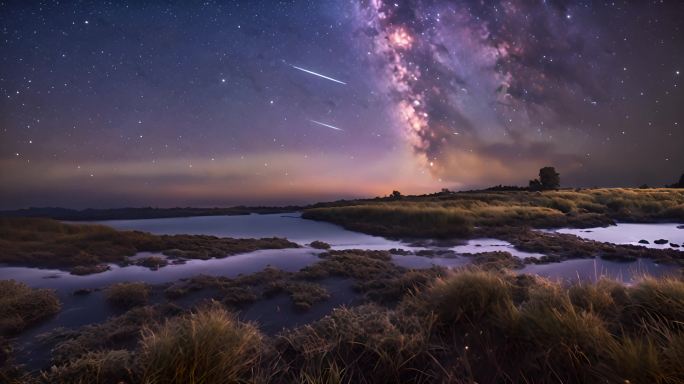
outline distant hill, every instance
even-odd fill
[[[55,207],[33,207],[26,209],[0,211],[0,217],[38,217],[72,221],[92,221],[138,219],[164,218],[200,216],[245,215],[253,213],[263,214],[289,212],[300,210],[304,207],[296,206],[274,207],[252,207],[239,206],[226,208],[191,208],[187,207],[167,208],[155,208],[151,207],[131,208],[99,209],[87,209],[79,210]]]

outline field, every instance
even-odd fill
[[[616,221],[638,222],[673,221],[684,221],[684,189],[623,189],[608,189],[565,190],[538,192],[514,191],[500,192],[476,192],[440,193],[432,195],[349,201],[321,204],[304,211],[304,218],[334,222],[350,229],[383,236],[398,237],[468,237],[485,234],[487,230],[509,227],[524,228],[591,227],[611,225]]]

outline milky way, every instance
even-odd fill
[[[396,189],[404,193],[429,193],[441,188],[462,189],[504,184],[524,185],[542,166],[556,166],[565,186],[610,186],[661,185],[674,182],[684,170],[684,102],[679,71],[684,70],[684,3],[676,1],[632,2],[536,1],[377,0],[148,2],[123,1],[111,2],[0,2],[0,208],[53,205],[87,207],[265,204],[301,203],[341,198],[383,195]]]
[[[681,141],[676,104],[682,101],[677,69],[681,61],[681,51],[650,49],[653,55],[639,63],[634,60],[641,46],[653,43],[653,37],[644,39],[632,26],[615,25],[625,20],[649,25],[677,23],[672,20],[636,16],[643,8],[592,6],[574,2],[533,2],[529,1],[461,2],[425,0],[395,1],[362,1],[357,8],[363,34],[370,40],[369,44],[396,106],[397,115],[418,158],[439,176],[456,181],[478,177],[483,173],[509,175],[546,161],[572,173],[589,161],[599,142],[606,144],[616,132],[621,135],[650,134],[655,120],[670,134],[676,130]],[[651,85],[646,78],[660,78],[664,87],[647,98],[638,100]],[[677,160],[683,168],[682,157],[670,149],[663,161]],[[636,104],[641,111],[635,118],[642,118],[638,124],[630,121],[630,111]],[[671,37],[681,42],[681,29],[674,27]],[[654,72],[642,73],[644,67]]]

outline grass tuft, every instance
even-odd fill
[[[489,322],[509,319],[513,305],[510,283],[498,275],[479,270],[465,270],[439,279],[429,289],[424,297],[429,308],[436,313],[441,325],[448,327],[455,326],[460,323],[475,323],[483,321]]]
[[[57,313],[61,309],[61,304],[54,291],[46,289],[33,289],[23,283],[12,280],[0,280],[0,336],[14,334]]]
[[[105,351],[90,352],[78,358],[63,365],[52,366],[50,370],[41,373],[40,382],[60,384],[109,384],[132,383],[136,377],[134,357],[132,353],[126,350],[103,350]]]
[[[150,289],[147,284],[140,282],[128,282],[126,283],[120,283],[114,284],[107,288],[105,295],[108,302],[118,307],[124,308],[128,308],[145,305],[148,301],[150,293]]]
[[[151,384],[164,383],[232,383],[249,381],[257,364],[259,363],[263,337],[254,325],[240,322],[233,315],[216,306],[170,320],[156,330],[147,329],[142,339],[141,362],[143,369],[143,382]]]

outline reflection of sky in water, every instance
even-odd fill
[[[288,271],[296,271],[317,261],[317,251],[310,249],[283,249],[281,250],[264,250],[217,259],[201,260],[189,260],[184,264],[174,265],[170,264],[155,271],[141,266],[132,266],[120,267],[112,264],[111,270],[101,273],[82,276],[72,275],[65,271],[19,267],[6,267],[0,268],[0,279],[13,279],[24,282],[35,288],[53,288],[67,292],[82,288],[97,288],[124,281],[144,281],[154,285],[194,276],[201,274],[233,277],[239,274],[246,274],[260,271],[269,266]]]
[[[561,280],[567,282],[581,282],[594,281],[598,278],[602,277],[606,277],[620,281],[627,284],[632,284],[645,275],[656,277],[678,275],[680,268],[675,265],[670,265],[658,264],[648,259],[639,259],[633,262],[624,262],[610,261],[597,258],[595,259],[573,259],[558,263],[540,264],[538,265],[530,264],[518,272],[522,273],[535,274],[555,280]]]
[[[573,229],[567,228],[555,230],[556,232],[576,235],[583,238],[604,242],[608,242],[618,244],[629,244],[661,249],[676,249],[684,252],[684,229],[676,227],[683,225],[675,223],[652,223],[648,224],[634,223],[619,223],[614,226],[583,229]],[[654,240],[663,239],[668,240],[667,244],[654,244]],[[641,239],[649,241],[649,244],[638,244]],[[678,248],[672,248],[669,243],[674,243],[681,246]]]
[[[458,253],[478,253],[498,251],[503,251],[508,252],[514,256],[522,258],[530,257],[537,258],[544,256],[543,254],[520,251],[515,248],[511,243],[502,240],[494,239],[483,238],[479,239],[475,239],[469,240],[466,244],[453,247],[452,250]]]
[[[449,268],[462,266],[470,263],[470,258],[466,257],[429,257],[413,255],[393,255],[392,260],[395,264],[407,268],[411,268],[418,269],[429,268],[433,266],[441,266]]]
[[[99,223],[123,230],[137,230],[149,232],[156,234],[195,234],[210,235],[222,237],[245,238],[282,237],[300,244],[307,244],[317,240],[325,242],[332,245],[334,249],[362,249],[387,250],[392,248],[419,249],[410,247],[404,243],[383,238],[350,231],[336,225],[325,222],[302,219],[300,213],[283,213],[279,214],[222,216],[211,216],[176,218],[133,220],[119,220],[103,221]]]

